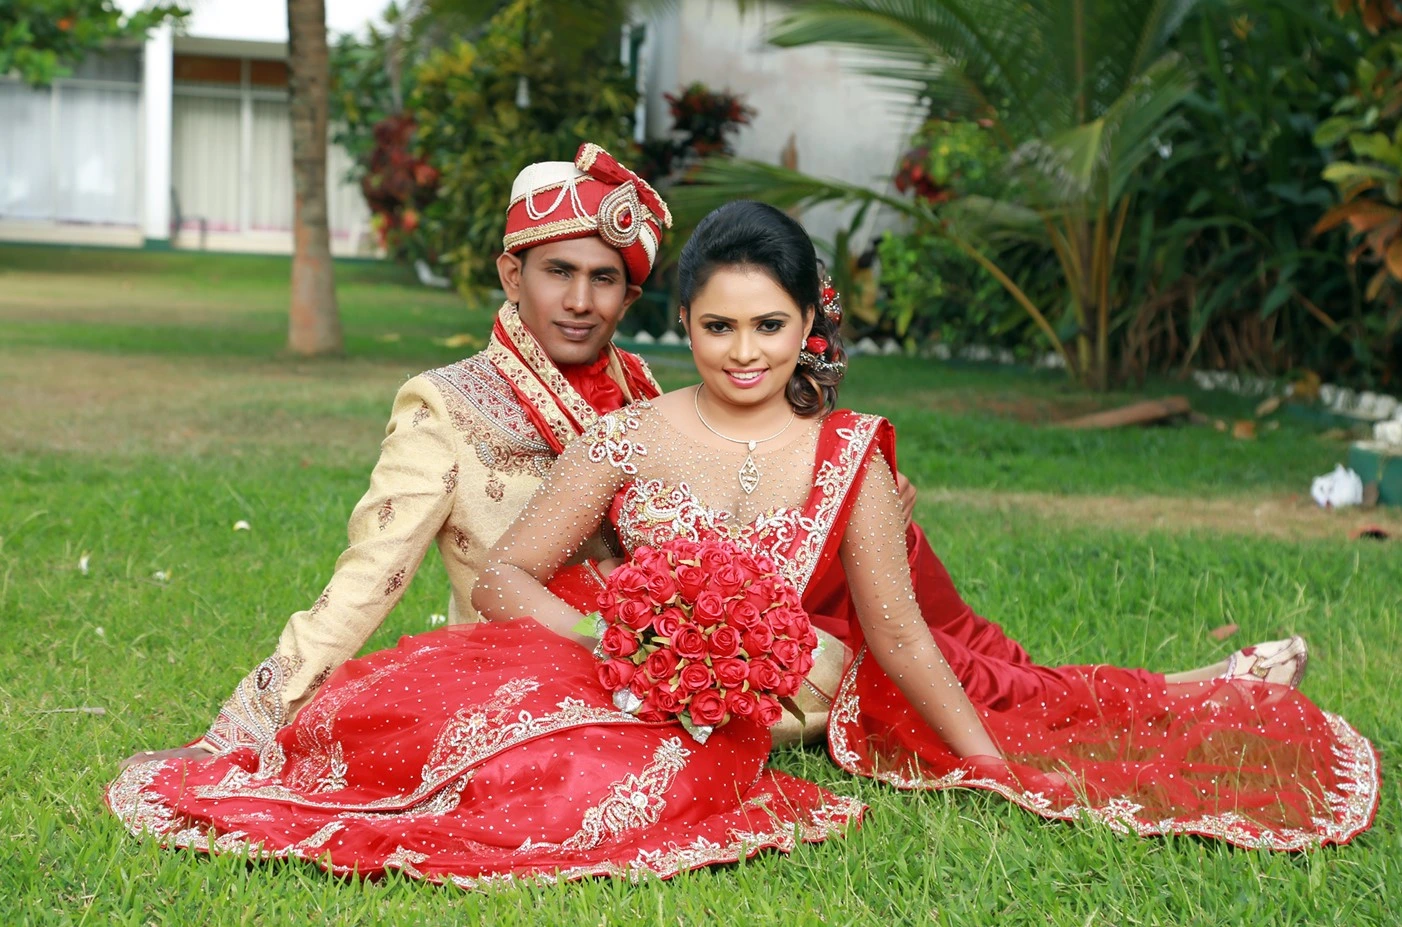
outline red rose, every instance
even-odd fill
[[[772,630],[762,622],[742,634],[742,646],[748,656],[757,657],[768,653],[774,642],[774,636]]]
[[[717,657],[733,657],[739,652],[741,644],[741,635],[737,629],[728,625],[721,625],[713,628],[708,641],[708,649],[711,655]]]
[[[779,685],[774,689],[772,694],[778,697],[790,697],[797,693],[803,681],[803,677],[796,673],[787,673],[782,675]]]
[[[786,610],[786,625],[785,630],[788,635],[796,641],[801,641],[807,634],[811,627],[807,614],[802,609],[793,608]]]
[[[665,647],[655,651],[647,657],[643,664],[644,673],[654,681],[664,681],[670,679],[677,669],[678,659],[674,651]]]
[[[726,608],[723,598],[715,592],[708,590],[697,596],[693,610],[693,618],[697,624],[706,627],[718,624],[724,619]]]
[[[748,677],[748,667],[744,660],[730,658],[713,659],[712,668],[719,686],[726,689],[736,689],[743,685]]]
[[[598,607],[601,613],[607,618],[611,618],[615,617],[615,611],[619,603],[619,601],[615,593],[609,589],[605,589],[598,594],[596,601]]]
[[[759,609],[751,602],[746,599],[731,605],[729,613],[731,623],[742,630],[750,630],[763,624],[763,618]]]
[[[748,680],[752,688],[762,692],[772,691],[780,682],[781,676],[779,669],[768,658],[761,658],[750,661],[748,668]]]
[[[766,555],[758,555],[754,561],[755,567],[758,571],[760,576],[767,576],[777,573],[777,568],[775,562]]]
[[[679,629],[672,637],[672,646],[678,655],[687,659],[701,659],[707,652],[705,636],[695,626],[687,625]]]
[[[774,640],[772,647],[773,657],[784,667],[790,669],[794,668],[802,652],[801,646],[796,641],[786,638]]]
[[[648,706],[646,704],[633,713],[638,720],[651,723],[660,722],[671,720],[669,715],[657,709]]]
[[[679,563],[690,561],[694,564],[697,560],[700,546],[697,542],[684,538],[677,538],[667,543],[669,554]]]
[[[659,572],[651,575],[647,581],[647,596],[652,604],[660,606],[670,604],[678,592],[678,584],[669,572]]]
[[[709,578],[707,574],[701,567],[688,564],[682,564],[676,568],[676,578],[683,598],[691,602],[695,602],[696,598],[709,587]]]
[[[601,648],[603,652],[613,657],[627,657],[637,652],[639,644],[635,635],[629,631],[617,625],[612,625],[605,630],[601,642]]]
[[[779,593],[774,583],[767,579],[761,579],[752,583],[745,591],[745,600],[754,605],[762,614],[776,605]]]
[[[758,721],[766,727],[772,727],[782,719],[783,709],[775,698],[765,696],[758,699],[759,704],[756,713]]]
[[[628,599],[641,597],[646,590],[648,576],[644,571],[631,564],[625,564],[612,572],[607,579],[608,585],[616,591],[620,598]]]
[[[630,660],[612,659],[598,665],[598,677],[604,688],[610,691],[619,691],[627,687],[637,669]]]
[[[792,671],[806,677],[813,667],[814,661],[811,651],[804,649],[795,664],[791,667]]]
[[[645,703],[645,707],[664,713],[668,718],[678,713],[681,709],[681,698],[672,686],[666,684],[662,684],[650,689]]]
[[[647,546],[642,546],[633,551],[630,559],[631,563],[649,575],[654,575],[660,572],[670,572],[670,564],[666,553],[658,549]]]
[[[692,720],[699,725],[718,725],[724,720],[726,712],[726,700],[719,691],[712,689],[706,689],[699,692],[692,697],[689,708]]]
[[[682,668],[679,676],[678,687],[685,692],[697,692],[710,686],[714,680],[711,668],[700,662],[693,662]]]
[[[634,598],[621,602],[616,609],[616,617],[630,628],[641,631],[652,623],[654,615],[653,609],[646,601],[640,598]]]
[[[810,625],[803,637],[803,643],[805,650],[811,651],[816,649],[819,643],[819,639],[816,630]]]
[[[714,572],[712,579],[721,595],[727,597],[734,595],[742,590],[752,577],[734,561],[724,565]]]
[[[674,607],[664,609],[653,621],[653,627],[657,634],[668,639],[678,631],[686,619],[685,613]]]
[[[729,712],[738,717],[752,717],[757,711],[759,707],[759,698],[753,691],[745,690],[735,690],[727,694],[726,705]]]
[[[698,555],[700,566],[709,574],[713,576],[732,560],[732,552],[724,545],[714,542],[706,542],[701,545]]]

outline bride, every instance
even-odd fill
[[[1379,767],[1372,745],[1341,719],[1318,709],[1294,688],[1248,675],[1186,681],[1106,666],[1026,668],[1039,674],[1037,698],[971,699],[938,646],[914,593],[894,472],[894,433],[882,418],[834,409],[843,356],[807,234],[785,214],[758,203],[734,203],[714,211],[697,229],[680,263],[683,316],[702,384],[613,412],[565,450],[534,499],[499,543],[472,596],[486,622],[404,638],[395,648],[344,664],[270,745],[195,761],[165,757],[130,765],[108,791],[108,804],[133,832],[151,831],[166,846],[312,860],[337,873],[375,874],[388,869],[469,888],[512,879],[675,873],[832,836],[861,818],[862,803],[765,767],[771,733],[750,718],[734,718],[700,743],[676,721],[645,721],[619,710],[598,680],[592,640],[576,630],[601,587],[598,571],[564,568],[575,549],[607,519],[626,552],[678,538],[723,538],[765,555],[802,595],[815,623],[851,647],[832,679],[809,675],[806,696],[828,708],[828,750],[841,769],[903,788],[967,787],[994,791],[1049,818],[1086,818],[1137,834],[1194,833],[1249,846],[1288,850],[1348,841],[1370,824],[1378,803]],[[823,614],[838,569],[846,578],[845,600]],[[830,654],[847,652],[829,635]]]

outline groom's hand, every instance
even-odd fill
[[[196,760],[209,758],[215,755],[212,751],[202,747],[183,747],[158,751],[145,751],[134,754],[123,761],[118,770],[124,770],[132,764],[172,759]]]
[[[913,485],[903,473],[896,472],[896,483],[900,503],[907,528],[912,522],[917,493]]]

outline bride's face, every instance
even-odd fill
[[[735,405],[755,406],[786,401],[785,390],[811,325],[811,314],[806,315],[785,289],[761,270],[745,267],[717,270],[696,294],[689,309],[688,328],[695,364],[707,391],[715,398]]]

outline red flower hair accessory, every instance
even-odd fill
[[[839,295],[833,284],[830,276],[824,275],[820,281],[821,291],[821,307],[825,316],[835,327],[840,326],[843,317],[843,313]]]

